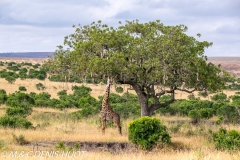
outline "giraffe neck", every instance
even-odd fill
[[[106,92],[105,93],[103,101],[103,104],[107,104],[108,102],[110,91],[110,84],[107,84]],[[101,106],[104,107],[105,107],[105,105]]]

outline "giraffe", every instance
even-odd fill
[[[106,122],[107,121],[114,122],[114,124],[116,124],[118,128],[119,133],[122,135],[121,127],[120,122],[120,117],[118,113],[113,110],[112,109],[110,106],[109,101],[109,97],[111,82],[109,78],[108,76],[107,85],[106,91],[102,102],[102,109],[100,113],[101,114],[102,124],[102,133],[105,134]]]

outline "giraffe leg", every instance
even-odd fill
[[[105,132],[106,124],[106,119],[103,118],[102,121],[102,133],[104,136]]]
[[[118,131],[121,136],[122,134],[122,128],[120,124],[121,123],[115,122],[114,122],[118,128]]]

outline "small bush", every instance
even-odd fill
[[[215,143],[215,148],[219,150],[239,150],[240,148],[240,132],[239,134],[236,130],[232,130],[228,131],[226,129],[220,128],[218,132],[216,133],[212,133],[213,137],[214,145]]]
[[[20,86],[19,89],[19,91],[27,91],[26,87],[22,86]]]
[[[123,92],[123,88],[121,87],[116,87],[116,89],[115,89],[117,93],[122,93]]]
[[[129,130],[129,140],[136,144],[140,145],[143,149],[149,149],[151,148],[153,144],[155,144],[160,141],[166,144],[168,144],[171,142],[171,138],[167,131],[165,126],[161,124],[160,120],[156,118],[144,117],[137,119],[130,123],[128,130]]]
[[[65,149],[66,148],[64,142],[60,141],[55,147],[57,149]]]
[[[29,143],[22,134],[18,136],[16,136],[16,135],[12,133],[12,136],[15,142],[20,145],[24,145]]]
[[[63,96],[67,95],[67,91],[66,90],[62,90],[58,92],[57,95],[59,96]]]
[[[9,81],[7,82],[11,84],[14,83],[16,80],[17,79],[11,76],[8,76],[4,79],[7,81]]]
[[[38,90],[43,90],[47,88],[41,83],[40,83],[36,84],[37,91]]]
[[[219,116],[223,116],[225,120],[232,123],[236,123],[239,117],[236,107],[228,104],[226,104],[217,109],[217,115]]]
[[[198,110],[192,110],[190,111],[189,111],[188,115],[192,120],[193,123],[198,123],[201,117],[201,115]]]
[[[223,93],[218,93],[220,94],[216,94],[211,97],[211,100],[216,101],[224,101],[222,102],[227,101],[227,95]]]

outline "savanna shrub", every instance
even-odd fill
[[[4,89],[0,89],[0,105],[5,103],[5,102],[7,99],[6,91]]]
[[[9,94],[7,98],[6,105],[11,108],[12,108],[10,112],[8,113],[12,113],[17,112],[22,114],[23,113],[25,114],[21,116],[27,116],[31,114],[32,110],[32,106],[33,106],[35,102],[34,99],[27,94],[22,92],[14,92],[16,93]],[[23,109],[20,111],[19,107]],[[21,111],[23,110],[24,112]],[[15,108],[17,109],[14,109]]]
[[[220,116],[224,116],[225,120],[229,121],[227,122],[236,123],[238,121],[239,117],[236,107],[228,104],[226,104],[217,109],[217,115]]]
[[[129,137],[128,137],[130,141],[141,146],[144,149],[149,149],[151,148],[153,144],[155,144],[160,141],[161,142],[165,144],[169,144],[171,142],[171,138],[167,131],[165,126],[161,124],[161,121],[157,118],[153,118],[145,116],[146,117],[144,117],[137,119],[130,123],[128,129],[129,133]]]
[[[224,101],[222,102],[227,101],[227,95],[223,93],[218,93],[220,94],[216,94],[211,97],[211,100],[216,101]]]
[[[16,80],[17,79],[11,76],[8,76],[4,79],[7,81],[9,81],[7,82],[11,84],[14,83]]]
[[[27,91],[26,87],[23,86],[19,86],[19,91]]]
[[[47,88],[41,83],[40,83],[36,84],[37,91],[38,90],[43,90]]]
[[[6,127],[17,128],[23,128],[28,129],[33,127],[32,123],[25,118],[23,117],[15,116],[11,117],[13,116],[9,116],[5,115],[4,117],[0,117],[0,126]]]
[[[116,89],[115,89],[117,93],[122,93],[123,92],[123,88],[121,87],[116,87]]]
[[[62,90],[58,92],[57,93],[58,96],[63,96],[67,95],[67,90]]]
[[[215,148],[221,150],[239,150],[240,148],[240,132],[239,134],[236,130],[232,130],[228,131],[226,129],[222,128],[221,127],[217,133],[212,133],[213,137],[214,145],[215,143]]]
[[[188,116],[191,118],[193,123],[198,123],[201,117],[201,115],[199,111],[195,109],[196,110],[192,110],[188,112]]]

